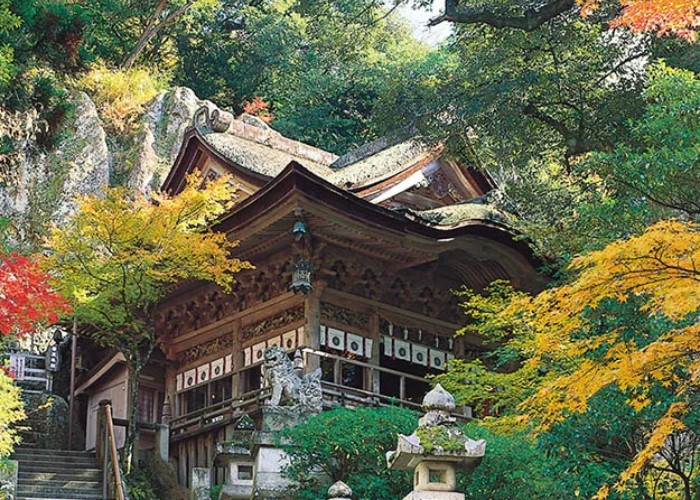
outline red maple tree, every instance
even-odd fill
[[[0,335],[8,335],[12,334],[21,335],[31,332],[36,325],[42,323],[51,324],[57,322],[60,314],[70,312],[70,307],[64,298],[53,291],[50,285],[50,276],[41,270],[38,263],[27,257],[14,252],[9,253],[0,253]]]
[[[669,35],[674,35],[695,43],[698,37],[697,31],[700,27],[700,0],[620,0],[621,12],[617,18],[611,23],[612,27],[621,26],[626,27],[636,32],[655,32],[658,36]],[[578,0],[582,5],[582,13],[585,17],[600,7],[602,0]]]

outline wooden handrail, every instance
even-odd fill
[[[347,358],[322,351],[320,351],[305,347],[302,352],[318,356],[333,359],[365,368],[368,368],[376,371],[410,379],[421,382],[429,383],[429,380],[419,376],[408,373],[395,370],[361,361]]]
[[[115,489],[118,500],[126,500],[126,497],[123,486],[115,435],[114,430],[114,424],[112,414],[111,402],[107,401],[101,401],[100,404],[104,409],[105,437],[105,445],[109,450],[108,454],[106,449],[102,451],[103,465],[103,496],[105,499],[108,497],[107,493],[108,487],[107,480],[109,464],[111,458],[111,463]]]

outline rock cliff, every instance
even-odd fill
[[[199,100],[191,89],[179,87],[160,93],[148,106],[141,119],[139,128],[129,136],[115,137],[108,134],[93,102],[85,92],[77,91],[70,93],[71,112],[62,123],[55,146],[48,150],[38,145],[35,132],[45,125],[37,121],[35,112],[12,114],[3,111],[0,133],[11,140],[10,153],[1,157],[3,171],[0,180],[0,215],[11,218],[20,242],[32,246],[39,242],[47,224],[61,222],[74,208],[75,196],[98,193],[107,185],[124,185],[133,190],[141,191],[159,187],[178,153],[182,138],[196,110],[203,105],[215,108],[211,102]]]

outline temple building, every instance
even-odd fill
[[[239,242],[236,256],[256,266],[240,273],[230,294],[210,284],[187,282],[175,287],[157,310],[159,349],[142,375],[138,417],[144,423],[166,421],[169,425],[169,455],[182,485],[188,486],[192,467],[211,467],[214,482],[222,484],[226,473],[216,460],[216,444],[227,440],[244,414],[255,422],[270,391],[262,381],[261,365],[266,348],[280,345],[292,356],[298,351],[307,370],[321,368],[323,406],[401,404],[418,407],[430,386],[424,377],[442,372],[454,357],[471,359],[483,348],[478,338],[452,335],[466,321],[453,290],[466,286],[477,290],[498,279],[510,280],[519,289],[534,291],[541,289],[546,279],[536,271],[538,263],[527,243],[510,229],[497,211],[483,203],[494,184],[487,174],[447,158],[439,147],[430,147],[417,140],[380,140],[340,156],[286,138],[255,117],[245,115],[237,120],[227,113],[202,109],[185,135],[180,152],[162,188],[177,195],[190,172],[201,172],[206,179],[229,174],[236,188],[235,205],[215,227]],[[112,399],[115,417],[126,417],[126,368],[122,356],[93,349],[80,355],[84,370],[77,387],[88,450],[95,447],[96,413],[100,399]],[[141,450],[154,446],[154,431],[143,429],[140,440]],[[242,466],[237,471],[244,482],[254,472]]]

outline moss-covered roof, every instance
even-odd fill
[[[389,144],[385,148],[374,151],[370,154],[365,156],[355,154],[351,152],[343,156],[337,161],[331,165],[335,170],[328,180],[338,186],[345,188],[356,187],[370,182],[378,182],[402,170],[409,162],[427,151],[427,146],[414,138],[393,145]]]
[[[371,182],[377,182],[389,177],[405,168],[407,164],[427,153],[428,147],[417,139],[401,140],[395,137],[379,139],[351,151],[340,157],[303,143],[286,138],[266,124],[252,123],[243,119],[235,119],[226,132],[214,132],[211,128],[203,127],[198,128],[206,142],[220,154],[232,162],[252,172],[271,178],[275,177],[292,161],[296,161],[328,181],[344,189],[355,188]]]
[[[276,177],[290,162],[295,161],[300,163],[314,173],[324,178],[330,177],[334,172],[329,167],[289,153],[258,142],[248,140],[229,133],[217,133],[209,131],[204,131],[203,136],[207,143],[220,154],[232,162],[254,173],[272,178]]]
[[[423,211],[410,210],[409,212],[420,219],[433,225],[447,227],[453,227],[458,226],[468,221],[473,220],[489,221],[503,223],[508,223],[508,218],[507,214],[488,204],[470,203],[461,203]]]

